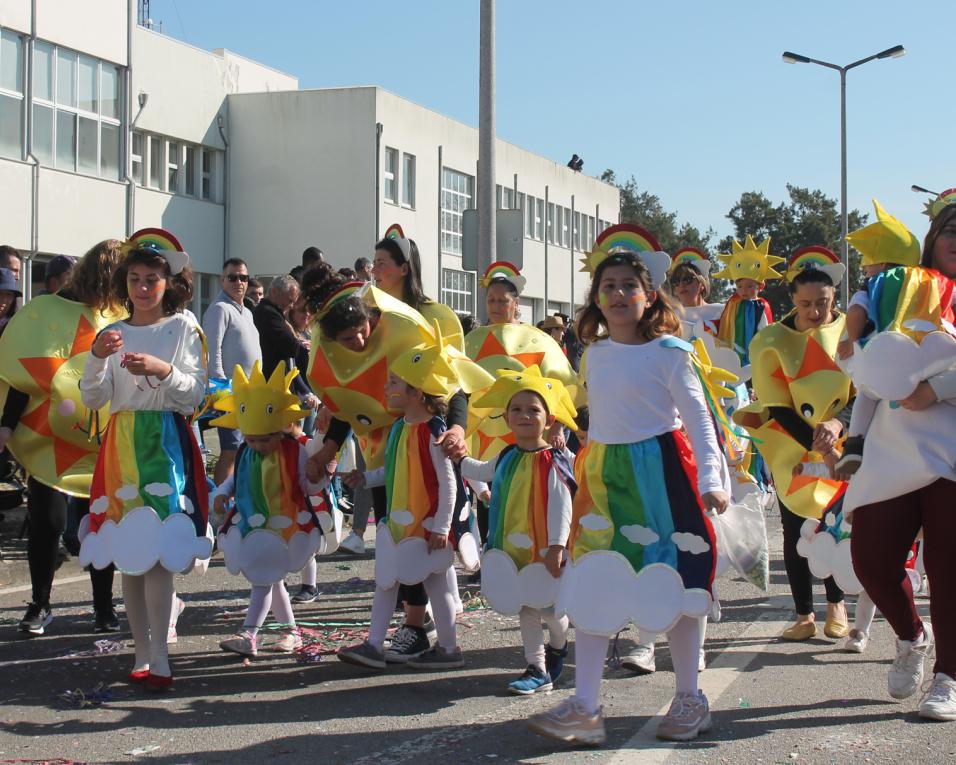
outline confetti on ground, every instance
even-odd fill
[[[80,709],[101,706],[102,704],[113,700],[113,695],[111,689],[105,688],[101,682],[88,692],[81,689],[71,690],[58,694],[58,697],[66,701],[73,706]]]
[[[465,612],[480,610],[491,609],[490,605],[483,595],[479,593],[466,592],[462,598],[463,606]]]
[[[145,745],[147,746],[137,747],[131,750],[124,752],[125,755],[134,756],[139,756],[156,751],[160,749],[160,745]]]
[[[63,654],[63,658],[75,658],[96,656],[120,652],[126,649],[125,643],[109,639],[101,639],[94,642],[93,648],[78,650],[70,650]]]
[[[349,628],[339,626],[320,628],[301,627],[299,631],[302,638],[302,646],[294,651],[297,663],[310,664],[319,663],[324,655],[332,655],[341,647],[361,642],[368,636],[367,623],[362,623],[362,626],[353,626]]]
[[[348,564],[337,564],[336,567],[337,570],[347,571],[351,570],[351,566]]]

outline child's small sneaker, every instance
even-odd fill
[[[356,532],[352,531],[339,543],[339,548],[356,555],[365,555],[366,549],[363,537],[359,536]]]
[[[565,659],[568,654],[568,645],[566,642],[564,648],[559,650],[549,645],[545,645],[545,668],[546,672],[550,677],[553,684],[557,683],[563,673]]]
[[[386,669],[386,660],[384,652],[373,647],[367,640],[362,643],[354,646],[340,648],[336,654],[338,659],[343,662],[366,668],[378,670],[382,670]]]
[[[667,713],[659,725],[656,733],[657,737],[664,740],[679,741],[686,741],[694,739],[702,732],[706,732],[711,729],[712,722],[707,698],[701,691],[695,693],[677,693]]]
[[[589,712],[574,696],[563,701],[551,711],[535,715],[529,718],[528,723],[530,730],[541,735],[567,742],[575,742],[591,745],[600,745],[605,743],[606,737],[603,715],[600,708],[594,713]]]
[[[860,436],[852,436],[847,437],[843,445],[843,453],[839,460],[835,463],[834,472],[839,474],[852,475],[856,473],[862,463],[864,438]]]
[[[297,649],[302,647],[303,642],[301,637],[297,630],[293,630],[284,634],[276,641],[268,645],[268,650],[275,652],[286,653],[292,653]]]
[[[303,584],[298,591],[290,599],[292,603],[299,604],[314,602],[318,597],[317,587]]]
[[[428,650],[431,645],[424,628],[404,624],[393,633],[388,647],[385,651],[385,659],[390,663],[406,663],[411,659],[418,656]]]
[[[518,695],[531,695],[540,691],[550,691],[553,687],[552,679],[548,673],[533,665],[529,665],[520,678],[511,682],[508,687],[511,694]]]
[[[408,667],[421,670],[439,670],[454,669],[464,667],[464,660],[459,646],[449,652],[437,645],[420,655],[410,659],[407,663]]]
[[[929,689],[921,701],[919,707],[919,716],[927,719],[942,721],[956,721],[956,679],[944,673],[937,672]]]
[[[181,598],[177,597],[171,615],[171,619],[167,634],[167,644],[173,644],[178,642],[177,623],[186,606],[185,602]]]
[[[653,645],[649,645],[639,644],[632,652],[622,658],[620,662],[621,666],[631,670],[640,675],[653,674],[656,670],[655,649]]]
[[[848,652],[861,654],[864,653],[868,643],[868,636],[867,632],[854,628],[850,632],[844,644],[844,651]]]
[[[246,631],[237,634],[231,638],[220,642],[220,648],[225,651],[236,653],[242,655],[256,657],[258,652],[256,635]]]

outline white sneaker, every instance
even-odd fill
[[[920,686],[923,679],[923,661],[931,655],[933,647],[933,633],[931,625],[923,622],[923,633],[921,642],[897,640],[896,657],[888,675],[888,692],[894,698],[900,700],[910,697]]]
[[[843,646],[843,651],[861,654],[864,653],[868,643],[868,633],[854,628],[850,632]]]
[[[356,555],[364,555],[366,550],[363,537],[359,536],[356,532],[352,531],[346,538],[341,541],[339,548],[343,549]]]
[[[941,721],[956,721],[956,680],[951,676],[937,672],[934,677],[932,684],[920,703],[919,708],[919,715],[924,718]]]
[[[638,644],[638,646],[630,653],[622,658],[620,662],[621,666],[631,670],[641,675],[651,674],[656,671],[655,649],[653,644],[651,645]]]
[[[705,671],[706,667],[706,656],[705,651],[702,646],[699,651],[698,669],[699,673]]]
[[[293,629],[285,633],[276,641],[267,646],[267,650],[280,653],[292,653],[297,649],[302,647],[303,643],[302,639],[297,630]]]

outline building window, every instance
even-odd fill
[[[535,221],[535,197],[528,195],[524,197],[525,203],[524,207],[525,229],[525,236],[530,239],[534,239]]]
[[[544,221],[544,199],[535,199],[535,219],[534,238],[539,241],[543,241],[544,239],[543,229]]]
[[[179,184],[180,177],[179,173],[180,157],[180,145],[175,142],[168,142],[167,147],[167,190],[171,193],[180,193]]]
[[[411,208],[415,208],[416,159],[414,155],[404,153],[403,156],[401,177],[402,199],[402,205]]]
[[[149,154],[149,175],[147,181],[147,186],[151,188],[158,189],[162,189],[163,175],[162,169],[164,164],[163,153],[163,142],[161,138],[157,136],[149,136],[148,140]]]
[[[549,203],[547,207],[547,240],[549,244],[556,244],[556,234],[558,222],[556,219],[556,214],[560,214],[553,203]]]
[[[184,193],[188,196],[196,196],[196,191],[195,175],[196,167],[195,158],[197,147],[187,145],[184,149],[183,168],[182,166],[184,181]]]
[[[208,149],[203,148],[201,151],[201,198],[207,200],[213,200],[213,190],[214,152]]]
[[[570,210],[567,208],[558,207],[558,211],[561,221],[561,246],[568,248],[570,245],[570,231],[571,217]]]
[[[595,216],[588,216],[588,228],[585,246],[589,251],[593,246],[596,237],[595,230]]]
[[[515,198],[514,189],[509,187],[504,187],[502,197],[502,209],[510,210],[515,208],[514,200]]]
[[[133,132],[130,155],[130,174],[137,185],[168,192],[172,194],[199,197],[207,201],[219,202],[222,194],[219,177],[222,151],[207,148],[160,136],[137,132]]]
[[[398,204],[398,150],[386,146],[385,153],[385,168],[384,191],[384,197],[386,201],[394,204]]]
[[[20,35],[10,30],[4,29],[0,31],[0,155],[23,159],[23,118],[24,88],[23,65],[23,41]]]
[[[134,132],[132,135],[130,160],[131,162],[131,176],[136,184],[141,186],[145,185],[143,173],[145,165],[144,161],[145,143],[145,138],[143,134]]]
[[[573,244],[573,248],[577,251],[581,251],[582,247],[582,232],[581,228],[582,224],[582,217],[579,211],[573,214],[573,236],[572,240]],[[585,219],[584,218],[586,224],[586,217]]]
[[[462,251],[462,214],[464,210],[474,208],[474,177],[448,168],[443,168],[442,175],[441,210],[441,246],[443,252],[460,255]]]
[[[442,268],[442,277],[441,301],[459,313],[474,314],[474,296],[475,274],[464,271]]]

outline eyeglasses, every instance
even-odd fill
[[[683,286],[692,284],[697,281],[696,277],[688,275],[685,276],[674,278],[670,280],[670,285],[673,287]]]
[[[243,274],[231,273],[224,276],[228,281],[234,283],[238,281],[244,283],[248,282],[249,278],[249,274]]]

